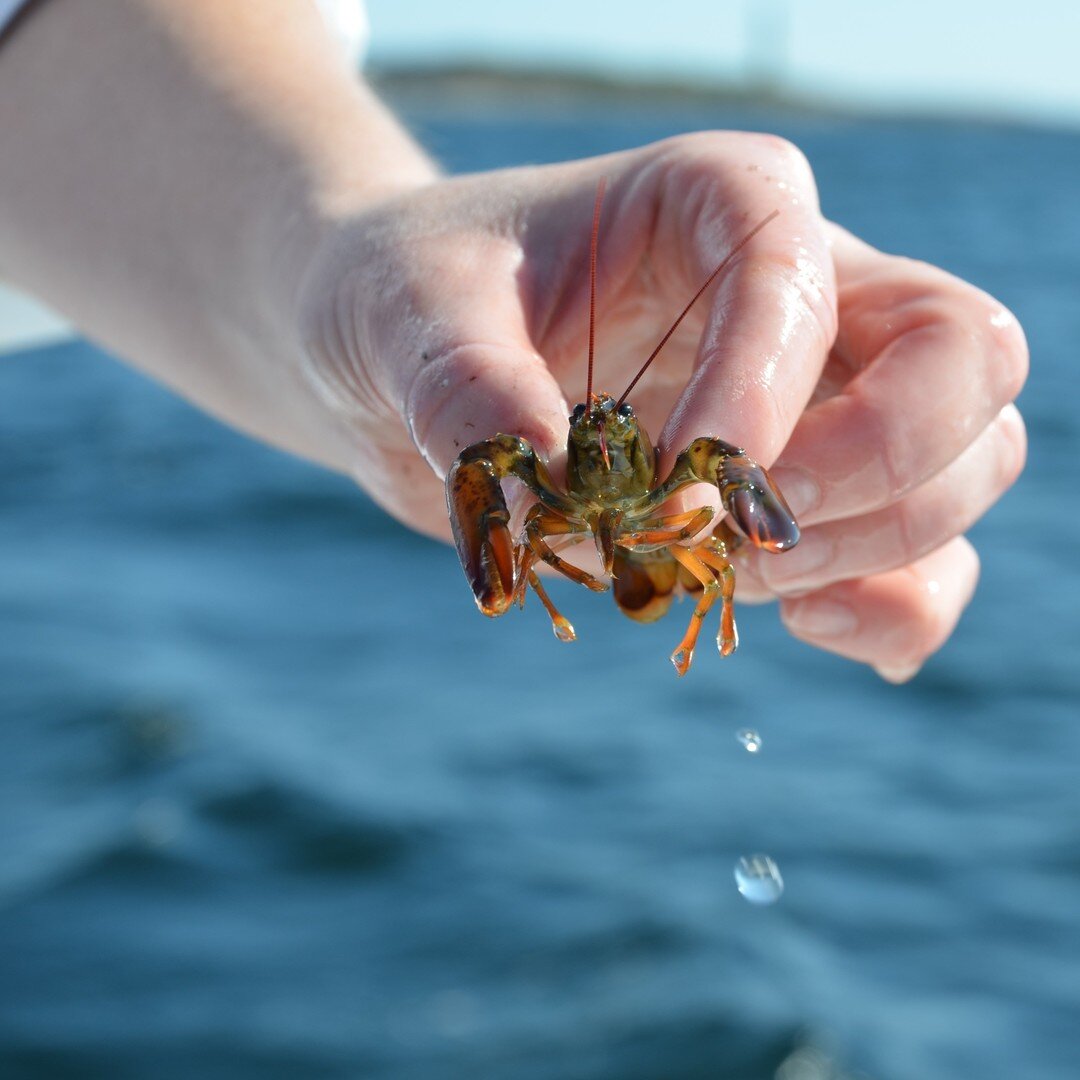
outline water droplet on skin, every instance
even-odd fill
[[[737,739],[747,752],[754,754],[758,753],[762,746],[762,740],[759,734],[755,731],[751,729],[740,729],[736,734]]]
[[[782,877],[776,864],[771,858],[762,853],[740,858],[735,866],[734,875],[740,894],[749,902],[759,905],[768,905],[776,902],[783,893],[784,886]]]

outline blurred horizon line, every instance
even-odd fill
[[[857,94],[786,77],[774,69],[759,68],[760,75],[687,73],[677,74],[658,69],[631,76],[621,66],[568,58],[496,60],[481,53],[461,53],[441,55],[400,57],[374,55],[364,67],[363,76],[377,90],[394,99],[423,98],[426,106],[434,100],[450,109],[488,105],[540,108],[584,101],[606,101],[636,105],[723,104],[834,117],[919,122],[966,123],[1050,129],[1067,133],[1080,130],[1080,117],[1070,110],[1019,104],[1011,108],[981,97],[915,101],[878,94]],[[547,101],[537,93],[548,93]]]

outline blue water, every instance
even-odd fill
[[[1018,129],[864,122],[660,108],[553,115],[412,110],[410,120],[453,168],[470,169],[607,151],[701,126],[769,127],[799,141],[816,167],[827,212],[882,247],[935,261],[993,291],[1017,312],[1029,331],[1035,368],[1021,403],[1031,426],[1030,468],[1019,485],[973,532],[984,562],[980,591],[952,640],[911,686],[889,687],[861,668],[789,640],[771,608],[741,609],[742,651],[727,662],[706,653],[680,682],[667,661],[682,619],[640,628],[585,591],[554,586],[580,637],[573,647],[555,641],[538,606],[496,622],[478,616],[451,551],[403,531],[342,479],[243,440],[81,342],[43,349],[0,362],[0,1077],[367,1078],[386,1080],[772,1080],[998,1080],[1075,1078],[1080,1057],[1080,678],[1077,674],[1080,446],[1074,358],[1080,336],[1080,136]],[[737,857],[759,850],[777,859],[787,887],[778,905],[755,909],[738,896],[731,873]],[[733,736],[744,725],[762,731],[764,751],[748,756]]]

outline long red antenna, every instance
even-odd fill
[[[619,399],[616,407],[624,402],[629,394],[697,301],[740,250],[770,222],[780,213],[775,209],[761,221],[734,246],[699,289],[677,318],[627,387]]]
[[[586,401],[587,407],[591,405],[593,381],[595,340],[595,318],[598,238],[601,208],[606,186],[606,178],[601,178],[596,194],[590,245],[589,275],[590,279],[589,333],[588,342],[588,368]]]

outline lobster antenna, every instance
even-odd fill
[[[600,178],[595,199],[590,245],[589,271],[590,291],[588,349],[588,368],[586,401],[587,407],[591,405],[593,381],[595,340],[595,318],[598,238],[601,208],[606,186],[606,178]]]
[[[773,210],[736,244],[709,276],[680,314],[629,384],[617,402],[616,407],[622,404],[694,305],[711,284],[745,245],[779,214],[779,210]]]

